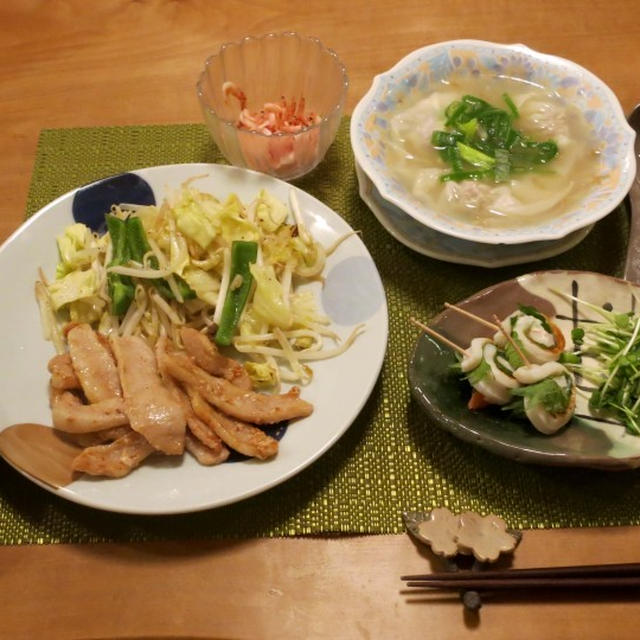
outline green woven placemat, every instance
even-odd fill
[[[417,334],[406,323],[410,314],[427,319],[440,310],[444,301],[459,300],[488,285],[535,269],[574,268],[619,275],[625,250],[628,221],[622,209],[602,220],[580,245],[558,257],[527,265],[493,270],[453,265],[423,257],[395,241],[379,224],[359,197],[346,118],[322,166],[296,183],[331,207],[359,230],[380,271],[388,297],[390,328],[388,351],[381,377],[361,415],[337,444],[319,460],[291,480],[263,494],[234,505],[195,514],[166,517],[140,517],[106,513],[69,503],[40,489],[0,462],[0,540],[2,544],[156,540],[161,539],[300,535],[346,533],[366,534],[403,532],[401,511],[447,506],[456,512],[468,509],[499,514],[513,527],[526,528],[638,524],[640,520],[640,472],[613,473],[527,466],[506,460],[458,440],[429,423],[409,394],[406,371]],[[28,215],[71,188],[119,171],[161,164],[222,161],[202,125],[176,125],[47,130],[41,133],[27,208]]]

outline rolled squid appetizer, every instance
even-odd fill
[[[539,364],[558,361],[565,348],[565,339],[559,327],[549,318],[534,308],[521,305],[519,309],[505,318],[501,323],[502,327],[519,347],[530,363]],[[500,348],[506,350],[512,364],[525,364],[510,348],[507,337],[502,331],[497,331],[493,339],[494,343]]]
[[[474,390],[468,404],[468,409],[481,409],[491,404],[500,405],[506,404],[512,400],[512,391],[520,385],[513,374],[513,370],[506,357],[489,338],[474,338],[464,353],[459,366]]]
[[[542,433],[548,435],[555,433],[570,421],[575,411],[576,391],[573,374],[558,362],[548,362],[541,364],[530,364],[515,369],[513,373],[514,377],[520,384],[518,388],[512,389],[511,394],[517,399],[508,407],[519,413],[523,412],[535,428]]]

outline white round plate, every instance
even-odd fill
[[[84,477],[57,491],[37,483],[70,501],[110,511],[141,514],[165,514],[189,512],[230,504],[269,489],[303,470],[332,446],[354,421],[371,393],[380,371],[386,350],[388,325],[387,308],[382,282],[372,258],[357,235],[352,235],[327,259],[324,287],[317,283],[308,286],[316,290],[319,306],[332,321],[334,330],[344,339],[357,323],[366,323],[365,331],[343,355],[313,364],[314,380],[302,390],[301,397],[315,405],[312,416],[289,424],[276,458],[265,462],[250,460],[209,467],[200,466],[190,455],[178,458],[162,457],[147,462],[123,479],[97,479]],[[0,320],[0,330],[5,337],[0,350],[5,375],[0,390],[0,429],[22,422],[52,424],[47,393],[48,380],[47,361],[55,354],[52,344],[44,340],[33,289],[39,267],[52,278],[57,261],[56,235],[72,222],[72,203],[76,189],[48,204],[14,233],[0,249],[0,287],[6,300]],[[295,189],[303,216],[312,235],[326,247],[352,229],[340,216],[309,194],[273,177],[239,168],[210,164],[186,164],[155,167],[132,172],[148,182],[159,204],[167,187],[175,188],[191,177],[205,175],[195,185],[221,199],[234,192],[248,204],[262,187],[286,202],[291,188]]]

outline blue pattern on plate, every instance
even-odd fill
[[[138,175],[131,173],[122,173],[90,184],[77,190],[73,198],[72,207],[72,214],[75,221],[83,223],[96,232],[103,234],[106,230],[105,215],[110,211],[112,204],[133,203],[143,205],[155,205],[156,201],[153,191],[148,183]]]
[[[263,427],[259,425],[254,425],[259,429],[279,442],[283,438],[288,428],[288,423],[286,421],[270,427]],[[226,462],[229,463],[239,462],[253,459],[250,457],[242,454],[230,449],[230,454]]]
[[[355,325],[366,321],[373,316],[384,303],[383,295],[377,285],[377,281],[372,272],[372,264],[362,257],[354,256],[341,261],[333,267],[327,274],[321,295],[324,310],[329,316],[333,322],[344,326]]]

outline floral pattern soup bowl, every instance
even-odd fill
[[[635,173],[634,134],[614,93],[591,72],[568,60],[537,52],[521,44],[506,45],[474,40],[459,40],[430,45],[412,52],[388,71],[376,76],[370,89],[354,110],[351,125],[351,141],[357,163],[370,179],[383,198],[399,208],[420,224],[447,235],[473,242],[489,244],[517,244],[559,239],[591,225],[611,212],[623,199],[630,187]],[[580,186],[574,195],[558,198],[551,214],[544,216],[527,215],[512,223],[486,224],[476,214],[453,215],[421,196],[419,180],[409,186],[392,166],[398,157],[397,113],[408,113],[414,105],[444,88],[449,92],[469,82],[481,87],[485,81],[494,83],[504,80],[518,86],[540,92],[569,113],[576,113],[589,135],[593,159],[593,167],[589,179],[583,178],[574,166],[568,164],[566,180]],[[557,131],[550,128],[549,140],[556,138],[558,149],[557,162],[535,168],[537,175],[556,173],[558,179],[562,174],[561,164],[567,156]],[[521,128],[518,110],[506,93],[498,94],[499,108],[511,112],[514,130]],[[438,127],[418,120],[417,127],[425,127],[415,139],[441,150],[431,136]],[[516,177],[515,171],[500,182],[513,191]],[[443,106],[440,124],[451,121],[450,111],[445,116]],[[520,174],[532,175],[532,170],[519,168]],[[448,191],[445,200],[460,197]],[[403,158],[414,159],[402,147]],[[494,185],[499,182],[497,173],[484,172],[495,177]],[[485,131],[480,128],[477,135],[484,139]],[[460,141],[451,143],[460,151]],[[456,185],[469,184],[471,180],[466,179]],[[421,167],[422,157],[415,166]]]

